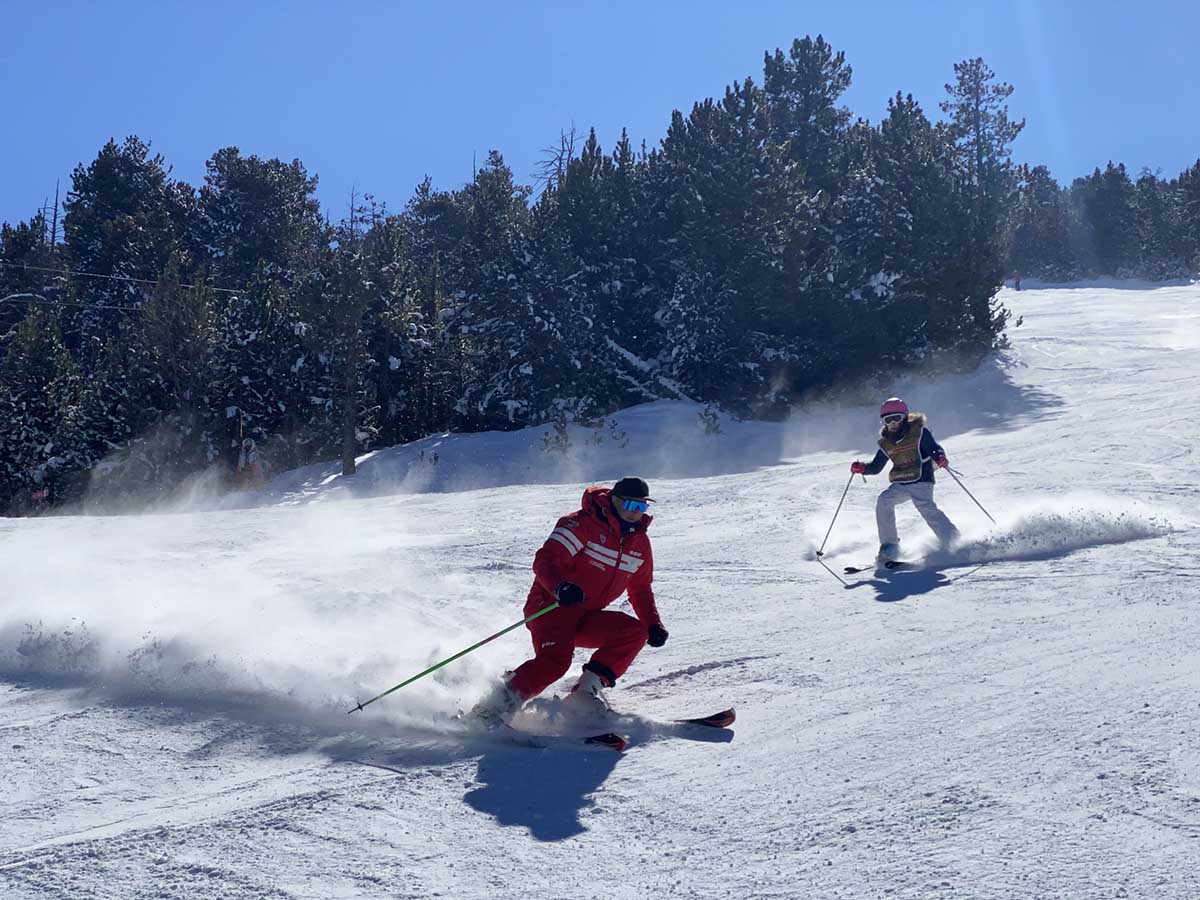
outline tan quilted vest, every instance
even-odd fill
[[[911,483],[921,479],[923,459],[920,454],[919,446],[924,429],[924,416],[910,414],[908,431],[898,440],[894,441],[885,434],[879,438],[878,444],[891,460],[892,466],[889,475],[889,482]]]

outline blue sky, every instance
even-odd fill
[[[750,74],[760,81],[764,50],[788,46],[795,37],[820,33],[848,58],[855,80],[844,101],[855,114],[877,122],[895,91],[911,92],[933,116],[956,61],[982,55],[1002,79],[1016,86],[1010,110],[1029,121],[1014,150],[1018,160],[1046,164],[1064,182],[1112,159],[1173,176],[1200,157],[1200,74],[1196,59],[1200,4],[1192,0],[1150,0],[1140,3],[1018,2],[691,2],[608,0],[602,3],[355,2],[41,2],[0,0],[0,82],[7,86],[0,116],[0,221],[25,220],[62,183],[65,193],[75,164],[90,161],[107,138],[138,134],[173,165],[175,175],[199,187],[209,155],[229,144],[263,157],[298,158],[320,178],[320,200],[337,219],[352,188],[372,193],[398,211],[427,173],[440,188],[454,188],[470,178],[473,157],[499,148],[520,178],[530,180],[541,153],[565,127],[594,128],[607,148],[626,126],[635,141],[660,141],[673,108],[684,109]]]

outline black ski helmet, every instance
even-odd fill
[[[642,478],[628,476],[622,478],[615,483],[611,492],[616,496],[628,499],[639,499],[651,501],[647,483]]]

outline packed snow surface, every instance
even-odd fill
[[[969,374],[855,387],[776,424],[719,418],[719,433],[705,433],[700,407],[680,401],[647,405],[570,433],[566,452],[544,450],[546,431],[438,436],[365,456],[353,480],[328,465],[280,475],[259,495],[196,500],[191,507],[133,516],[0,520],[0,897],[25,898],[797,898],[1200,897],[1200,535],[1199,531],[1200,287],[1084,286],[1003,294],[1022,324],[1011,330],[1012,347]],[[629,718],[630,750],[536,749],[465,735],[454,717],[531,650],[521,628],[356,714],[348,708],[519,619],[532,557],[559,516],[577,508],[583,487],[630,473],[647,476],[655,499],[656,587],[670,642],[644,652],[609,698]],[[816,555],[849,477],[848,462],[873,455],[878,400],[897,392],[919,409],[995,526],[957,483],[942,475],[935,497],[965,534],[961,547],[938,554],[911,506],[900,510],[905,557],[930,556],[918,570],[846,576],[841,567],[870,563],[876,544],[872,502],[886,479],[852,480],[820,565]],[[673,736],[654,722],[734,707],[739,715],[731,735]],[[552,698],[530,717],[531,728],[554,722]]]

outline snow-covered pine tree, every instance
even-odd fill
[[[27,508],[30,491],[43,487],[57,491],[64,461],[54,437],[58,425],[73,403],[80,386],[78,370],[63,341],[57,320],[52,310],[31,305],[18,326],[0,364],[0,510],[19,512]]]
[[[888,113],[875,132],[872,153],[879,194],[883,204],[877,223],[880,244],[885,249],[883,277],[891,280],[887,302],[879,304],[875,318],[878,364],[894,367],[917,364],[929,358],[944,342],[953,343],[965,311],[962,306],[963,278],[960,268],[963,212],[961,197],[955,192],[953,144],[947,128],[933,125],[911,95],[896,94],[888,103]]]
[[[0,228],[0,281],[0,299],[15,295],[20,299],[0,303],[0,342],[5,338],[24,317],[28,305],[24,299],[54,298],[60,291],[60,280],[52,273],[41,270],[56,268],[60,249],[53,244],[48,221],[41,211],[28,220],[14,226],[4,223]],[[4,344],[0,343],[0,353]]]
[[[1045,166],[1023,167],[1019,171],[1019,192],[1014,218],[1014,229],[1007,269],[1027,276],[1046,278],[1052,280],[1068,280],[1082,273],[1070,239],[1072,227],[1069,205],[1064,191]]]
[[[298,159],[287,164],[277,159],[263,160],[255,156],[243,156],[235,146],[221,149],[206,162],[205,184],[199,192],[197,230],[207,258],[209,271],[217,286],[239,289],[248,287],[253,277],[265,283],[291,284],[294,262],[323,239],[323,220],[316,194],[317,178],[309,175]]]
[[[318,375],[317,392],[311,395],[306,431],[314,452],[322,455],[332,449],[341,455],[343,475],[355,475],[357,455],[377,433],[373,420],[379,411],[366,382],[366,369],[375,362],[368,356],[367,314],[377,297],[366,255],[365,234],[383,212],[371,213],[369,196],[365,207],[355,196],[351,198],[349,217],[328,233],[330,242],[306,261],[307,271],[297,292],[304,341],[311,350],[309,374]]]
[[[121,320],[130,314],[118,307],[137,307],[150,295],[151,283],[160,275],[172,253],[180,253],[182,273],[190,277],[194,247],[188,246],[194,233],[195,201],[191,187],[170,177],[170,170],[160,155],[151,156],[149,145],[132,136],[119,146],[111,139],[89,166],[77,165],[65,205],[66,256],[73,268],[97,276],[80,280],[76,290],[85,307],[70,316],[70,326],[64,326],[69,347],[77,348],[85,371],[90,371],[106,336],[113,334]]]
[[[202,283],[190,287],[181,283],[178,258],[173,255],[140,312],[140,331],[153,368],[161,379],[164,390],[161,422],[153,439],[157,481],[174,484],[190,473],[214,463],[222,451],[215,431],[221,420],[219,409],[223,404],[221,398],[211,398],[210,389],[216,379],[213,356],[216,335],[214,293]]]
[[[304,324],[286,289],[274,277],[254,275],[245,291],[235,294],[219,294],[216,299],[217,310],[214,323],[213,382],[210,391],[216,443],[230,468],[235,465],[240,442],[251,437],[259,447],[260,460],[267,469],[283,469],[305,464],[313,459],[303,440],[312,387],[310,383],[322,367],[310,365],[310,348],[303,343]]]
[[[1159,178],[1152,171],[1144,170],[1134,185],[1134,232],[1136,241],[1134,272],[1137,276],[1155,279],[1182,277],[1188,273],[1180,235],[1182,228],[1177,216],[1178,210],[1170,183]]]
[[[630,172],[617,170],[618,163],[603,152],[592,130],[577,157],[566,166],[561,177],[549,184],[532,210],[531,229],[537,281],[543,296],[550,297],[569,323],[577,370],[560,372],[555,403],[558,419],[590,419],[619,407],[662,397],[661,386],[654,381],[653,365],[624,343],[635,340],[640,349],[651,345],[639,339],[647,330],[637,318],[642,267],[634,256],[631,210],[627,210]],[[627,138],[619,148],[621,166],[634,166]]]
[[[99,510],[118,508],[122,502],[172,486],[161,481],[157,464],[136,441],[153,434],[163,418],[162,410],[168,406],[166,387],[139,329],[128,321],[104,342],[91,376],[83,380],[78,396],[58,426],[54,439],[63,459],[64,488],[55,499],[62,501],[83,501]]]
[[[476,427],[508,428],[545,421],[552,416],[559,385],[582,366],[579,343],[583,333],[564,293],[539,279],[530,232],[529,187],[516,184],[500,153],[493,150],[471,184],[456,195],[463,212],[465,232],[460,252],[447,264],[448,305],[444,313],[446,326],[464,339],[473,380],[467,382],[458,403],[459,413]]]
[[[1110,160],[1103,172],[1097,167],[1091,175],[1075,179],[1071,187],[1070,198],[1079,218],[1084,258],[1090,273],[1102,275],[1117,275],[1128,272],[1136,258],[1135,189],[1123,163],[1114,165]]]
[[[764,57],[764,92],[770,145],[788,165],[786,171],[799,183],[793,194],[793,225],[781,266],[787,288],[780,298],[780,317],[790,325],[796,356],[794,385],[798,390],[820,380],[834,339],[846,330],[845,287],[838,284],[833,260],[839,240],[837,196],[842,189],[848,164],[846,138],[851,112],[838,102],[851,83],[852,70],[842,52],[837,52],[820,36],[794,40],[786,56],[781,49]]]
[[[1179,226],[1178,234],[1181,244],[1181,253],[1188,271],[1193,275],[1200,274],[1200,159],[1172,181],[1172,194],[1177,211],[1176,216]]]
[[[380,326],[371,330],[371,355],[379,363],[371,372],[379,399],[381,439],[386,443],[416,439],[431,432],[456,427],[459,414],[454,407],[466,388],[468,366],[464,339],[445,324],[449,314],[446,268],[457,271],[456,261],[465,231],[464,209],[454,194],[434,190],[428,177],[419,185],[402,213],[388,218],[373,229],[373,238],[368,245],[374,280],[386,288],[389,298],[386,312],[377,319]]]

